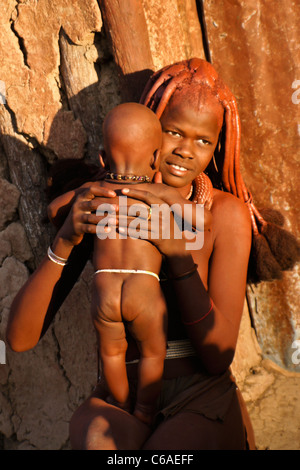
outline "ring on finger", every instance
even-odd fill
[[[150,220],[151,219],[152,209],[150,206],[147,220]]]

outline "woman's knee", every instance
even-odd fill
[[[139,450],[149,435],[149,428],[130,414],[123,410],[96,398],[90,398],[75,412],[70,421],[70,440],[72,449],[77,450]]]
[[[88,400],[76,410],[71,419],[69,428],[71,448],[75,450],[107,450],[116,449],[109,429],[110,428],[108,419],[105,417],[105,413],[101,413],[101,409],[98,409],[93,405],[92,400]]]

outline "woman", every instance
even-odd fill
[[[161,153],[160,177],[156,178],[161,187],[161,198],[129,187],[126,195],[151,204],[173,202],[174,188],[183,196],[199,202],[200,187],[196,185],[197,178],[210,164],[215,154],[222,185],[227,192],[215,188],[210,192],[208,184],[204,189],[206,200],[211,202],[212,230],[205,232],[204,245],[201,250],[186,252],[184,239],[165,239],[151,240],[151,234],[146,235],[164,256],[168,280],[162,284],[168,305],[169,323],[170,357],[165,362],[164,383],[155,427],[151,429],[133,416],[111,404],[101,380],[92,394],[75,413],[70,424],[71,445],[75,449],[156,449],[239,449],[254,448],[251,426],[245,427],[247,415],[241,412],[241,400],[229,370],[234,354],[244,302],[248,263],[252,237],[251,222],[255,235],[259,236],[257,218],[263,220],[253,205],[239,172],[239,121],[235,99],[210,64],[197,58],[177,64],[155,74],[146,90],[142,101],[153,109],[160,117],[164,135]],[[84,265],[90,249],[87,233],[95,233],[99,218],[92,213],[102,201],[108,201],[116,193],[100,187],[95,182],[81,186],[65,203],[66,220],[55,202],[50,207],[49,215],[60,227],[51,248],[50,257],[46,257],[13,302],[7,332],[8,342],[14,350],[21,351],[35,347]],[[128,373],[134,385],[137,365],[134,345],[129,342],[128,355]]]

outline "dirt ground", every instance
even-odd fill
[[[264,358],[256,339],[255,334],[251,327],[247,312],[244,312],[236,354],[232,368],[234,374],[247,406],[254,430],[257,450],[300,450],[300,402],[299,397],[300,373],[290,372],[283,369],[268,359]]]

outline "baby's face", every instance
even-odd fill
[[[221,114],[224,110],[217,106],[206,106],[200,110],[196,110],[182,102],[176,101],[172,103],[172,100],[168,105],[161,118],[163,134],[163,139],[160,160],[160,169],[164,183],[174,187],[183,187],[191,183],[200,173],[204,171],[212,158],[218,139],[222,124]]]

